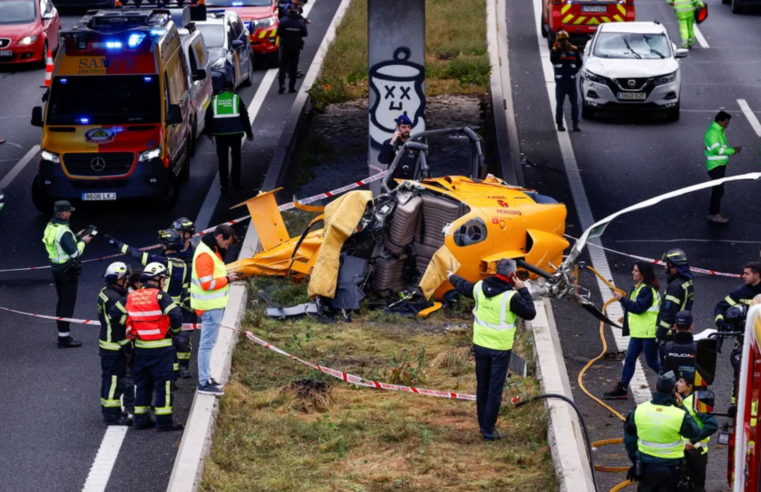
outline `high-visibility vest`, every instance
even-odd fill
[[[223,92],[213,97],[211,102],[213,115],[212,127],[210,131],[211,135],[223,135],[244,134],[245,130],[240,119],[239,105],[240,101],[239,97],[231,92]]]
[[[684,442],[680,432],[686,413],[681,409],[674,406],[657,405],[650,402],[644,402],[635,409],[634,420],[637,430],[639,452],[655,457],[666,459],[682,459],[684,455]]]
[[[647,286],[643,283],[639,283],[630,296],[631,301],[636,301],[640,290],[644,287],[651,288],[653,296],[653,304],[649,307],[647,311],[641,314],[628,313],[628,324],[630,332],[630,336],[636,338],[655,338],[656,325],[660,303],[660,295],[657,290]]]
[[[192,277],[190,288],[190,304],[192,309],[196,310],[205,311],[217,309],[224,309],[228,301],[229,283],[222,288],[209,290],[204,290],[201,285],[202,283],[212,281],[216,278],[226,277],[227,271],[224,263],[202,240],[196,248],[193,260]],[[207,254],[212,258],[214,265],[213,274],[207,277],[199,278],[196,265],[197,259],[202,254]]]
[[[728,164],[729,157],[735,153],[734,148],[728,145],[724,128],[714,121],[707,131],[704,139],[707,170],[710,171],[719,166]]]
[[[158,288],[147,287],[130,293],[127,297],[126,309],[127,313],[127,333],[135,336],[138,340],[137,346],[141,346],[140,341],[148,342],[163,341],[170,327],[170,321],[167,313],[163,312],[158,301],[158,297],[161,292]],[[158,343],[150,346],[164,346],[164,344]],[[176,307],[173,303],[166,311]],[[171,339],[166,340],[171,346]]]
[[[691,394],[688,398],[684,399],[683,404],[695,421],[697,423],[698,427],[702,429],[704,426],[703,422],[699,419],[693,407],[694,405],[694,394]],[[701,448],[701,454],[704,454],[708,452],[708,443],[711,437],[709,436],[693,445],[696,447]],[[683,439],[685,444],[690,443],[690,439],[685,438]]]
[[[483,282],[479,281],[474,287],[474,296],[476,304],[472,312],[474,317],[473,330],[473,344],[495,350],[512,350],[515,334],[515,325],[517,317],[510,309],[510,300],[516,294],[516,290],[510,290],[493,297],[486,297],[482,289]]]
[[[51,263],[55,265],[64,264],[73,259],[78,258],[84,249],[85,243],[76,241],[76,237],[67,224],[49,222],[45,229],[42,241],[45,245]],[[63,235],[69,233],[73,235],[78,248],[78,251],[71,256],[63,250],[60,243]]]
[[[677,19],[685,19],[694,18],[695,11],[703,6],[703,2],[699,0],[668,0],[667,3],[673,6],[676,14]]]

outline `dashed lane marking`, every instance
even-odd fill
[[[103,492],[105,491],[121,447],[126,435],[128,428],[127,426],[109,426],[107,429],[82,491],[85,492]]]
[[[4,189],[8,187],[13,181],[16,177],[26,166],[32,159],[37,153],[40,149],[40,145],[35,145],[26,154],[8,173],[0,182],[0,189]]]
[[[748,120],[751,126],[757,135],[757,136],[761,137],[761,124],[755,114],[751,109],[745,99],[738,99],[737,101],[743,113]]]

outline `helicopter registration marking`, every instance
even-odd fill
[[[495,212],[499,214],[510,215],[519,216],[523,215],[521,211],[509,209],[505,210],[501,209],[496,209]]]

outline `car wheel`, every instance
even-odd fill
[[[547,36],[548,46],[549,49],[552,50],[554,44],[556,39],[556,34],[550,31],[549,31]]]
[[[582,94],[581,101],[581,113],[582,119],[587,120],[591,120],[595,119],[595,111],[593,107],[588,106]]]
[[[49,215],[53,207],[54,201],[44,193],[39,183],[39,175],[33,180],[31,194],[33,203],[39,212]]]
[[[540,21],[539,19],[540,25],[540,29],[542,37],[547,38],[548,34],[546,26],[544,20],[543,16],[540,16]]]
[[[46,40],[43,45],[41,59],[39,63],[40,68],[45,68],[47,60],[48,44]]]
[[[738,0],[731,0],[731,12],[734,14],[738,14],[743,13],[744,10],[742,6],[740,5]]]
[[[268,68],[279,68],[280,64],[280,54],[279,50],[275,52],[268,55],[267,56],[267,64]]]
[[[173,209],[176,205],[179,198],[179,182],[180,178],[175,178],[173,174],[170,175],[164,190],[158,201],[159,210],[165,211]]]
[[[680,117],[680,102],[678,102],[676,106],[674,108],[667,110],[666,115],[668,121],[675,122],[679,121]]]

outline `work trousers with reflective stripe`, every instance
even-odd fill
[[[78,284],[78,275],[74,275],[72,267],[60,272],[53,269],[53,274],[54,282],[58,299],[56,309],[56,316],[69,318],[73,317],[77,298]],[[63,321],[57,321],[58,335],[59,338],[65,338],[70,336],[70,323]]]
[[[493,435],[495,428],[501,404],[503,391],[507,375],[511,354],[511,350],[494,350],[473,344],[475,356],[477,384],[477,412],[479,425],[481,433],[488,437]]]
[[[134,405],[134,397],[135,391],[127,358],[122,351],[109,351],[100,349],[102,373],[101,398],[102,415],[105,420],[116,420],[122,415],[121,398],[124,394],[124,407],[131,412]]]
[[[178,367],[177,367],[175,376],[178,376],[179,367],[183,367],[188,368],[191,357],[192,347],[192,331],[188,330],[184,330],[174,336],[173,341],[177,357]],[[187,310],[183,309],[183,323],[197,323],[198,321],[196,314]]]
[[[558,125],[563,122],[563,109],[565,97],[567,96],[571,105],[571,113],[572,123],[575,125],[579,123],[579,112],[576,79],[565,80],[561,79],[556,79],[556,114],[555,118]]]
[[[638,492],[675,492],[682,475],[681,466],[668,466],[643,463],[643,475],[639,481]]]
[[[711,188],[712,192],[710,200],[709,211],[709,215],[715,215],[720,213],[721,209],[721,203],[724,193],[724,184]],[[726,173],[727,165],[722,165],[707,172],[712,181],[724,178]]]
[[[150,420],[150,410],[152,397],[155,391],[155,396],[153,400],[154,410],[156,417],[156,427],[165,428],[172,426],[172,403],[171,386],[173,379],[173,364],[174,350],[171,346],[153,349],[136,349],[134,365],[134,381],[136,390],[135,401],[135,425],[138,426],[142,423]]]

